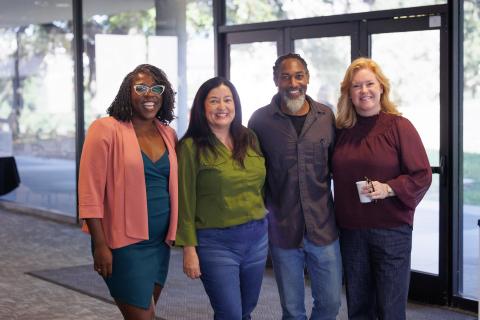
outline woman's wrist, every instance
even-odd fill
[[[184,246],[183,248],[183,252],[186,254],[192,253],[196,253],[196,251],[195,246]]]
[[[387,197],[391,197],[395,196],[395,193],[391,187],[387,184],[386,183],[387,189],[386,187]]]

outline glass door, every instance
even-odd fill
[[[371,57],[378,62],[391,82],[392,99],[397,104],[402,115],[411,121],[419,133],[426,149],[432,167],[433,175],[432,185],[415,212],[411,261],[412,271],[410,296],[416,299],[437,303],[446,303],[445,298],[447,269],[440,261],[446,261],[447,240],[446,236],[448,197],[446,170],[447,156],[448,152],[442,140],[446,138],[447,127],[442,128],[448,107],[444,92],[447,88],[446,77],[441,77],[442,72],[448,72],[442,60],[446,58],[441,48],[446,42],[445,31],[442,39],[441,28],[445,26],[446,20],[444,16],[436,15],[427,17],[414,17],[407,19],[368,22],[367,30]]]
[[[349,23],[339,23],[323,26],[305,27],[291,28],[288,33],[290,34],[290,41],[293,45],[292,51],[299,54],[307,61],[310,74],[310,81],[307,93],[315,100],[329,106],[335,111],[337,102],[339,97],[339,86],[343,77],[342,70],[346,70],[352,58],[352,44],[357,43],[355,35],[356,25]]]
[[[440,152],[440,99],[439,92],[440,88],[439,65],[439,30],[429,30],[427,31],[418,31],[372,35],[372,58],[378,62],[391,81],[392,97],[397,104],[402,115],[411,121],[421,136],[432,166],[439,166]],[[431,187],[422,201],[416,209],[413,236],[411,269],[434,275],[439,275],[439,173],[434,173]],[[402,43],[405,49],[400,52],[393,47],[393,43]]]
[[[348,23],[343,24],[331,24],[327,26],[288,28],[280,32],[276,30],[269,30],[254,32],[240,32],[227,35],[228,53],[228,60],[227,75],[239,92],[242,104],[243,123],[246,124],[252,113],[257,109],[268,104],[277,90],[273,81],[273,66],[277,57],[284,53],[295,52],[301,55],[306,60],[310,74],[310,82],[306,93],[315,100],[323,103],[334,109],[339,96],[339,84],[343,76],[341,70],[345,70],[351,61],[351,49],[353,41],[351,34],[355,34],[355,25]],[[284,38],[289,40],[284,42]]]
[[[230,70],[230,79],[237,89],[241,100],[242,108],[242,121],[244,125],[247,125],[249,119],[255,110],[269,103],[276,89],[271,76],[271,70],[268,66],[272,65],[276,58],[277,52],[275,42],[263,41],[265,42],[259,42],[240,44],[232,44],[230,47],[230,56],[232,62]],[[250,63],[238,63],[242,61],[250,61]]]
[[[442,148],[442,141],[446,136],[441,136],[441,132],[447,132],[447,128],[440,128],[448,106],[443,92],[447,89],[444,76],[442,81],[440,75],[446,64],[441,62],[445,57],[441,52],[441,45],[445,45],[446,31],[442,38],[441,27],[445,25],[445,17],[437,15],[416,17],[363,20],[356,25],[346,24],[329,30],[337,30],[337,36],[331,32],[323,32],[321,27],[300,27],[289,31],[294,50],[306,57],[311,73],[309,91],[310,95],[318,100],[336,105],[339,93],[339,85],[350,61],[360,55],[370,56],[378,62],[391,82],[393,100],[398,106],[403,115],[413,123],[420,135],[427,151],[434,175],[432,185],[423,200],[417,208],[415,215],[412,250],[412,277],[411,284],[414,299],[445,304],[443,293],[446,289],[446,267],[439,262],[445,260],[446,236],[440,237],[441,229],[446,227],[446,209],[448,205],[445,165],[447,151]]]
[[[451,129],[448,115],[449,105],[447,31],[446,6],[436,8],[437,14],[402,15],[393,10],[387,13],[341,17],[345,22],[325,23],[320,22],[310,25],[288,26],[258,32],[262,34],[270,32],[270,39],[245,38],[246,32],[230,32],[227,73],[239,90],[245,112],[244,123],[248,122],[248,117],[255,109],[267,104],[276,91],[272,79],[272,68],[276,46],[278,55],[289,52],[299,53],[306,59],[310,73],[310,82],[307,93],[313,98],[335,108],[338,99],[340,83],[347,67],[353,59],[359,56],[370,56],[380,64],[391,81],[393,98],[403,115],[413,123],[420,135],[427,151],[434,175],[432,185],[423,200],[417,208],[415,216],[412,250],[411,298],[431,303],[448,304],[451,296],[448,279],[452,277],[452,267],[448,261],[454,261],[454,255],[448,245],[454,242],[451,235],[452,217],[451,177],[453,171],[449,166],[451,151],[448,143]],[[259,62],[254,67],[250,64]]]
[[[278,48],[281,44],[281,34],[275,31],[260,31],[254,32],[231,34],[227,36],[228,62],[227,75],[236,88],[239,94],[242,106],[242,123],[246,126],[250,117],[255,110],[270,103],[272,96],[277,92],[273,80],[273,75],[272,67],[277,57]]]

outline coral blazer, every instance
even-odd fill
[[[144,240],[148,239],[148,221],[146,188],[143,163],[140,147],[132,123],[119,121],[112,117],[106,117],[94,121],[88,130],[82,152],[79,171],[78,194],[79,215],[81,219],[94,218],[99,218],[102,224],[107,244],[112,249],[118,248]],[[171,245],[175,239],[178,219],[178,179],[177,160],[175,150],[177,138],[174,130],[156,119],[156,125],[164,141],[169,154],[170,169],[169,188],[171,210],[169,227],[165,241]],[[81,230],[88,232],[88,228],[85,222]]]

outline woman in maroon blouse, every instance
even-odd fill
[[[338,105],[336,125],[338,129],[336,144],[332,160],[332,170],[334,182],[335,211],[338,225],[341,230],[340,239],[346,287],[349,319],[406,319],[405,314],[409,283],[413,217],[415,209],[427,191],[431,183],[431,170],[423,144],[414,126],[405,118],[401,116],[396,107],[389,99],[390,84],[378,65],[373,60],[366,58],[357,58],[348,68],[341,86],[341,95]],[[372,202],[360,203],[356,182],[363,180],[369,181],[360,191]]]

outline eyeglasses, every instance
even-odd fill
[[[146,85],[140,84],[136,84],[138,85],[134,85],[134,91],[139,95],[146,95],[148,92],[150,90],[152,94],[157,95],[162,95],[165,90],[165,86],[163,85],[155,85],[150,87]]]

